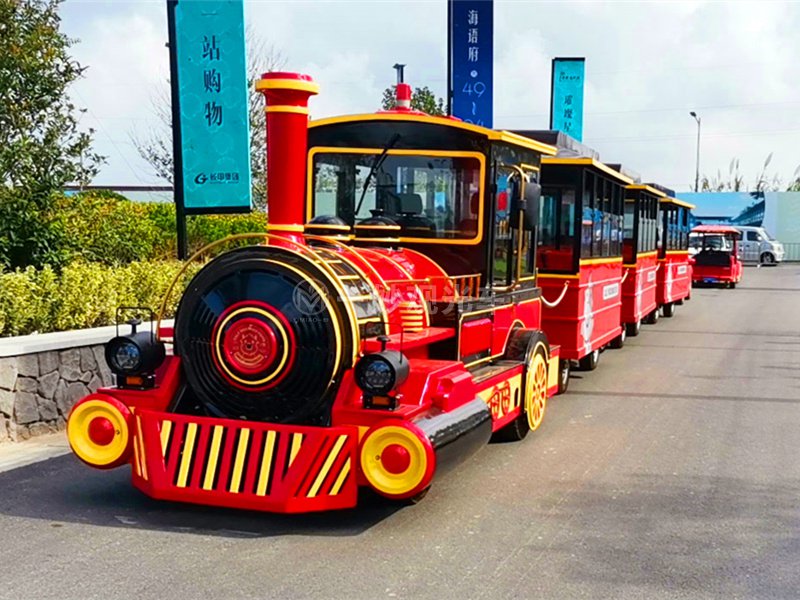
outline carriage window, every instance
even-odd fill
[[[540,204],[539,235],[537,253],[537,264],[541,270],[551,272],[574,272],[575,220],[575,189],[571,187],[544,187]]]
[[[593,224],[594,220],[595,194],[595,176],[591,173],[585,173],[584,178],[584,184],[581,223],[581,258],[592,257]]]
[[[513,272],[513,256],[512,239],[513,217],[511,213],[511,199],[514,193],[516,183],[516,179],[501,171],[496,179],[494,238],[493,269],[494,273],[493,280],[496,285],[510,285]]]
[[[478,236],[483,168],[478,157],[447,157],[418,155],[394,154],[390,152],[380,161],[380,153],[316,153],[313,159],[313,176],[312,217],[322,215],[337,215],[351,225],[375,216],[389,217],[401,226],[401,238],[474,239]]]

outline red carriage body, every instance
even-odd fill
[[[665,196],[664,192],[650,185],[636,184],[626,187],[623,246],[623,258],[624,278],[622,290],[622,322],[630,336],[638,335],[641,323],[645,321],[652,322],[658,309],[657,296],[657,277],[658,265],[657,248],[659,209],[659,199]]]
[[[691,229],[692,247],[697,251],[692,258],[692,283],[720,283],[732,288],[741,280],[743,272],[743,266],[739,257],[738,246],[742,233],[734,227],[721,225],[701,225]]]
[[[694,206],[673,197],[665,196],[660,199],[661,222],[659,248],[659,262],[657,296],[657,301],[665,316],[672,316],[675,307],[691,297],[692,267],[689,257],[689,215]]]
[[[101,390],[76,404],[68,422],[68,435],[74,453],[89,465],[105,469],[130,462],[135,486],[155,498],[275,512],[300,512],[353,507],[363,485],[391,499],[419,498],[428,489],[436,473],[470,455],[493,435],[519,440],[542,423],[547,398],[565,385],[557,348],[542,331],[541,291],[536,282],[536,223],[540,156],[556,153],[553,147],[516,134],[491,130],[406,109],[308,123],[307,99],[318,90],[308,76],[270,72],[257,85],[267,99],[268,165],[270,193],[268,234],[259,237],[259,244],[227,251],[207,263],[190,282],[177,309],[174,328],[161,328],[158,342],[137,334],[115,338],[107,346],[107,359],[117,375],[118,386]],[[592,262],[594,278],[620,283],[621,258]]]
[[[607,345],[619,346],[625,341],[621,317],[623,274],[623,250],[622,239],[624,186],[632,183],[630,178],[593,158],[553,157],[542,160],[542,180],[543,192],[538,253],[539,278],[546,304],[543,313],[543,327],[549,339],[560,346],[562,359],[577,360],[583,370],[595,369],[601,349]]]

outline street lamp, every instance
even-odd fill
[[[697,124],[697,137],[696,160],[696,167],[695,188],[695,192],[699,192],[699,175],[700,153],[700,142],[701,122],[700,118],[695,111],[692,111],[688,114],[694,118]]]

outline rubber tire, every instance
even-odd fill
[[[613,349],[620,349],[624,347],[627,335],[627,328],[623,326],[621,333],[616,337],[609,343],[609,347]]]
[[[653,325],[657,323],[659,319],[660,314],[660,310],[661,309],[657,308],[650,312],[645,318],[644,321],[647,324]]]
[[[760,257],[760,264],[763,266],[772,266],[776,265],[775,258],[773,254],[769,252],[764,252]]]
[[[568,389],[571,370],[571,361],[566,359],[559,359],[559,382],[557,394],[564,394]]]
[[[634,337],[638,336],[641,330],[641,321],[637,321],[636,323],[629,323],[625,324],[627,332],[627,337]]]
[[[729,288],[731,289],[735,289],[737,284],[735,283],[737,282],[730,282],[729,284]]]
[[[675,305],[680,306],[682,306],[684,303],[684,299],[680,299],[676,301],[675,300]]]
[[[668,303],[662,306],[662,313],[665,318],[670,318],[674,316],[675,310],[675,303]]]
[[[579,370],[584,371],[592,371],[596,369],[599,362],[600,349],[596,349],[580,359],[578,362]]]

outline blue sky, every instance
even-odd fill
[[[775,153],[769,169],[788,181],[800,163],[800,35],[800,2],[668,2],[604,3],[499,1],[495,1],[495,127],[523,129],[547,128],[550,60],[554,56],[585,56],[587,60],[584,142],[600,151],[602,160],[622,163],[648,179],[679,190],[688,190],[694,182],[696,124],[687,112],[697,110],[703,121],[701,173],[725,172],[732,158],[739,158],[747,181],[754,180],[769,152]],[[307,72],[321,83],[321,95],[311,100],[313,118],[377,109],[382,89],[394,81],[393,63],[407,63],[406,78],[413,85],[427,85],[444,96],[446,73],[446,0],[393,2],[376,0],[368,2],[259,1],[245,3],[247,25],[261,44],[276,48],[284,56],[287,69]],[[167,90],[166,10],[164,1],[111,2],[67,0],[62,7],[63,29],[79,41],[73,53],[88,68],[85,78],[72,87],[75,101],[88,109],[80,125],[96,129],[96,149],[109,157],[96,182],[103,184],[152,184],[160,182],[134,150],[130,137],[158,126],[152,105]]]

